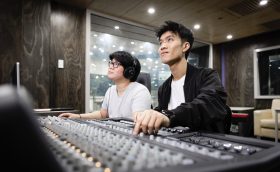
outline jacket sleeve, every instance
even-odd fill
[[[160,103],[161,100],[160,99],[162,95],[161,95],[163,91],[162,92],[163,86],[161,85],[158,90],[158,106],[153,109],[159,112],[163,109],[161,106],[161,101]]]
[[[201,73],[201,77],[197,77],[195,80],[196,84],[196,88],[198,85],[198,93],[193,100],[189,102],[183,103],[175,109],[171,110],[176,116],[171,120],[171,127],[180,125],[181,126],[188,126],[192,130],[204,130],[216,132],[224,132],[225,126],[225,119],[228,113],[226,102],[227,95],[222,85],[217,72],[213,70],[208,69]],[[193,84],[187,89],[195,90]]]

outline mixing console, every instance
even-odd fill
[[[190,172],[245,171],[279,171],[280,167],[280,145],[272,142],[249,138],[214,133],[196,132],[190,132],[188,127],[161,128],[159,132],[155,135],[146,135],[141,133],[137,136],[132,135],[134,124],[130,119],[119,118],[100,120],[78,120],[59,118],[54,116],[40,117],[35,117],[33,110],[30,105],[29,100],[24,92],[18,92],[14,87],[4,86],[0,88],[0,133],[1,137],[0,148],[0,153],[2,156],[1,167],[7,171],[50,172],[159,172],[168,172],[173,171],[179,172],[186,171]]]
[[[38,119],[43,127],[49,138],[52,149],[59,161],[67,171],[121,171],[125,172],[136,171],[169,171],[173,170],[178,171],[201,171],[239,171],[253,169],[258,171],[263,170],[268,171],[275,166],[273,164],[267,168],[262,165],[280,158],[280,147],[271,143],[258,140],[239,137],[235,136],[214,134],[197,132],[188,132],[188,128],[184,127],[166,128],[162,128],[157,135],[146,135],[141,133],[137,136],[133,136],[132,133],[134,123],[128,119],[120,118],[101,120],[86,120],[88,121],[65,119],[50,116]]]

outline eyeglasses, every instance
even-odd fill
[[[109,67],[118,68],[119,64],[120,65],[122,64],[119,62],[112,62],[111,59],[108,63],[108,67],[111,68]]]

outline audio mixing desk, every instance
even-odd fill
[[[188,127],[163,128],[155,135],[146,135],[141,133],[137,136],[132,135],[134,124],[131,120],[122,118],[114,118],[102,120],[84,120],[61,118],[54,116],[36,116],[25,94],[11,87],[5,86],[0,87],[0,133],[1,137],[0,148],[0,153],[2,156],[1,167],[7,171],[50,172],[166,172],[174,171],[179,172],[206,172],[229,171],[279,171],[280,167],[280,147],[278,143],[243,137],[213,133],[197,132],[189,132]]]
[[[88,121],[64,119],[56,117],[40,118],[40,121],[46,134],[51,138],[57,137],[54,139],[49,139],[53,151],[65,169],[73,170],[74,168],[89,171],[93,169],[104,171],[125,171],[129,172],[134,171],[167,171],[244,171],[248,170],[261,171],[272,171],[279,166],[277,162],[280,158],[280,147],[276,144],[259,140],[235,136],[219,134],[198,132],[188,132],[188,128],[183,127],[167,128],[162,128],[157,135],[146,135],[141,133],[137,136],[132,136],[133,122],[128,119],[120,118]]]

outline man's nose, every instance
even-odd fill
[[[161,50],[165,49],[166,48],[166,44],[162,43],[164,44],[161,44],[160,49]]]

